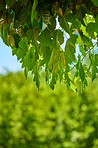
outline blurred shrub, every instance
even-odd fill
[[[32,82],[31,78],[26,80],[22,72],[12,73],[10,72],[6,75],[1,75],[0,78],[0,148],[98,148],[98,99],[97,95],[98,87],[97,81],[88,87],[82,96],[78,95],[71,91],[72,90],[67,91],[63,83],[61,86],[60,84],[57,85],[55,91],[50,90],[50,88],[42,81],[43,86],[38,91],[36,87]]]

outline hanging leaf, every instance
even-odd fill
[[[24,72],[27,79],[28,73],[28,69],[29,68],[25,67]]]
[[[77,44],[79,44],[79,51],[83,54],[81,55],[85,56],[84,44],[80,36],[80,34],[77,39]]]
[[[38,2],[38,0],[34,0],[33,3],[31,14],[31,22],[33,23],[34,18],[37,16],[37,12],[36,9]]]
[[[87,36],[83,35],[82,38],[83,41],[88,48],[92,47],[93,45],[92,40],[91,42],[91,38],[90,40]]]
[[[77,19],[77,18],[73,13],[69,13],[66,18],[67,21],[71,23],[72,23],[72,29],[77,29],[75,28],[80,29],[81,24]]]
[[[43,56],[46,62],[47,65],[49,61],[51,56],[51,49],[48,47],[44,47],[46,48],[42,48],[44,49],[43,54]]]
[[[33,29],[29,29],[26,33],[27,36],[29,40],[33,40],[34,38],[33,33]]]
[[[32,70],[35,65],[35,51],[34,53],[35,47],[31,47],[29,51],[27,53],[24,59],[25,67],[29,68],[28,69],[28,70]]]
[[[94,27],[95,23],[88,23],[87,26],[86,30],[89,35],[89,36],[93,38],[94,36]]]
[[[80,61],[79,71],[80,77],[82,81],[82,83],[85,79],[85,74],[84,69]]]
[[[64,40],[63,33],[59,28],[57,31],[57,37],[60,45],[64,43]]]
[[[49,30],[46,28],[47,29],[43,30],[39,37],[39,42],[45,46],[49,46],[51,43],[51,38]]]
[[[40,84],[40,76],[38,70],[36,68],[36,71],[34,73],[34,77],[33,81],[36,82],[36,85],[39,90]]]
[[[70,61],[71,63],[72,61],[75,62],[76,61],[75,54],[75,47],[76,49],[75,44],[77,38],[76,35],[73,35],[73,37],[68,39],[66,43],[65,50],[65,54],[68,58]]]
[[[27,44],[25,40],[21,40],[19,43],[19,47],[23,50],[26,51],[27,49]]]
[[[17,48],[17,53],[16,53],[18,61],[19,60],[25,57],[26,53],[26,51],[20,48]]]
[[[95,20],[94,30],[98,35],[98,15],[97,13]]]
[[[70,35],[72,34],[72,32],[69,28],[69,26],[67,22],[64,17],[60,17],[60,15],[58,19],[59,22],[61,27]]]
[[[57,77],[56,73],[53,73],[52,75],[52,79],[50,81],[50,87],[53,91],[56,83]]]

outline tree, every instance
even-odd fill
[[[42,0],[0,0],[0,35],[6,45],[12,47],[12,54],[17,56],[17,58],[22,64],[22,69],[23,67],[25,72],[26,78],[29,71],[32,71],[35,83],[39,89],[40,83],[40,72],[44,66],[46,74],[45,77],[46,81],[50,86],[53,90],[58,79],[65,82],[69,88],[69,85],[72,89],[77,90],[76,82],[78,78],[81,82],[82,90],[84,89],[87,84],[86,77],[91,77],[92,81],[96,78],[96,73],[98,72],[97,68],[98,64],[98,55],[96,50],[98,43],[98,1],[96,0],[54,0],[50,1]],[[77,50],[76,45],[79,49],[79,52],[77,54]],[[59,23],[59,27],[57,27],[57,23]]]
[[[77,94],[71,90],[66,90],[64,84],[61,85],[57,84],[54,91],[51,90],[44,80],[44,76],[41,72],[42,82],[43,84],[38,91],[36,87],[32,82],[32,78],[30,77],[26,80],[23,73],[20,72],[14,73],[9,72],[5,75],[0,75],[0,148],[58,148],[98,148],[98,78],[93,84],[89,81],[90,85],[84,91],[82,96]]]

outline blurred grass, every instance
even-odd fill
[[[38,90],[33,82],[31,76],[26,80],[22,72],[13,73],[9,72],[5,75],[0,75],[0,148],[98,148],[98,90],[98,78],[92,84],[89,79],[89,85],[81,96],[77,94],[71,90],[67,90],[64,84],[57,84],[55,89],[56,90],[52,91],[42,78],[41,86],[38,92]]]

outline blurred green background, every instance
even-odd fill
[[[46,83],[42,80],[41,86],[39,90],[36,87],[32,81],[31,76],[26,80],[25,76],[24,76],[23,72],[17,72],[15,73],[9,72],[5,75],[1,74],[0,77],[0,148],[98,148],[98,78],[92,84],[89,79],[89,84],[82,95],[77,94],[71,90],[67,90],[64,84],[58,84],[53,92]]]

